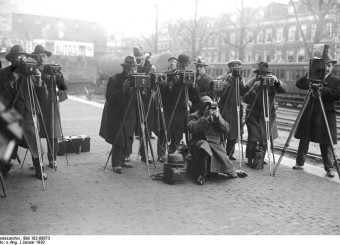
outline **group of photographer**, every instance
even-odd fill
[[[7,67],[0,70],[0,98],[7,108],[14,108],[22,117],[21,126],[23,130],[23,135],[22,139],[18,141],[16,146],[12,153],[12,159],[19,159],[17,152],[18,146],[28,149],[31,153],[33,165],[31,168],[35,170],[37,178],[47,179],[47,175],[44,171],[43,162],[43,151],[41,143],[41,138],[47,138],[49,167],[56,169],[56,155],[58,148],[58,143],[57,139],[61,137],[61,132],[60,117],[57,96],[57,90],[66,90],[67,87],[59,66],[55,67],[47,64],[47,60],[53,54],[40,45],[37,45],[33,53],[29,54],[19,45],[14,45],[5,57],[11,64]],[[2,168],[2,173],[6,175],[12,165],[8,161]],[[54,144],[54,150],[50,148]]]

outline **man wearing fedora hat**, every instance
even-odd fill
[[[212,99],[214,95],[214,91],[210,89],[210,85],[209,83],[214,79],[206,73],[206,67],[210,65],[206,62],[206,58],[199,56],[198,55],[196,62],[194,63],[196,66],[196,83],[198,87],[200,97],[207,95],[208,96]],[[196,108],[198,108],[198,105],[195,105]]]
[[[302,169],[305,161],[309,146],[309,141],[319,143],[321,154],[324,164],[324,168],[328,177],[333,178],[335,174],[332,172],[333,164],[333,155],[327,129],[318,97],[311,96],[308,104],[297,127],[294,138],[300,139],[295,166],[292,168],[296,170]],[[327,55],[325,59],[326,67],[325,81],[321,89],[321,96],[333,142],[335,145],[337,142],[337,135],[335,102],[340,100],[340,77],[336,76],[332,73],[334,66],[337,62]],[[296,85],[299,89],[308,90],[310,82],[306,74],[296,81]]]
[[[42,73],[42,79],[47,86],[49,96],[41,105],[44,123],[46,127],[46,131],[41,129],[40,134],[41,138],[46,138],[50,142],[50,146],[54,146],[53,157],[51,148],[47,146],[48,152],[48,159],[49,163],[48,167],[56,169],[57,167],[57,163],[56,161],[58,149],[58,138],[61,138],[62,136],[61,122],[59,110],[59,103],[57,99],[58,91],[67,91],[67,86],[64,79],[63,74],[59,71],[55,76],[55,84],[52,84],[52,75],[45,72],[44,67],[47,63],[49,58],[52,54],[51,52],[46,50],[44,46],[40,45],[37,45],[32,53],[40,63],[38,68]],[[53,110],[51,109],[53,104]]]
[[[132,56],[127,56],[121,65],[123,69],[122,73],[114,75],[109,79],[106,90],[106,101],[104,106],[99,135],[104,138],[106,142],[113,144],[116,137],[118,137],[115,145],[112,149],[112,165],[114,173],[122,174],[123,172],[122,167],[128,168],[132,168],[133,166],[125,162],[125,156],[132,152],[132,145],[137,112],[136,107],[136,98],[132,98],[132,102],[128,109],[127,106],[131,96],[134,96],[128,79],[128,75],[136,72],[138,65],[134,57]],[[123,118],[125,113],[127,113],[126,119],[122,128]]]
[[[38,145],[36,132],[35,127],[37,126],[39,131],[39,123],[35,126],[33,115],[36,111],[33,111],[31,103],[36,103],[30,97],[29,85],[26,79],[30,79],[34,85],[34,89],[38,98],[39,102],[46,100],[48,96],[47,88],[45,83],[42,79],[40,70],[36,69],[34,75],[21,74],[19,66],[22,61],[25,62],[28,55],[20,45],[11,46],[10,52],[4,57],[12,64],[0,71],[0,96],[2,96],[7,106],[14,107],[22,116],[23,139],[19,142],[19,146],[29,149],[31,153],[33,163],[36,170],[36,175],[39,179],[42,177],[47,180],[47,173],[41,172]],[[12,156],[16,156],[17,147]],[[40,137],[38,135],[39,140],[40,142]]]
[[[270,115],[270,123],[271,127],[270,131],[271,133],[270,137],[274,140],[278,137],[278,131],[277,129],[276,118],[275,97],[276,93],[287,93],[287,88],[286,84],[275,76],[271,74],[268,63],[264,62],[261,62],[256,65],[254,72],[256,76],[250,79],[245,85],[248,92],[244,94],[243,99],[247,105],[246,114],[246,123],[248,130],[248,138],[246,152],[246,156],[248,159],[248,165],[252,167],[253,160],[257,143],[265,153],[267,149],[267,139],[265,122],[264,115],[263,96],[265,96],[263,93],[263,85],[261,81],[262,78],[270,76],[273,79],[274,83],[268,86],[268,99]]]
[[[227,135],[227,143],[226,148],[227,154],[232,161],[237,159],[233,156],[234,150],[238,136],[238,130],[237,107],[237,96],[243,96],[246,91],[244,83],[244,76],[238,76],[234,75],[233,70],[236,69],[241,68],[242,62],[239,60],[233,60],[227,63],[230,72],[226,75],[220,78],[221,80],[225,81],[224,86],[219,103],[219,108],[221,112],[223,119],[229,123],[230,129]],[[240,107],[239,117],[240,125],[242,125],[243,111],[243,107],[241,102]],[[239,79],[239,95],[236,95],[236,79]],[[241,126],[240,130],[241,130],[240,134],[244,133],[243,132],[243,128]]]

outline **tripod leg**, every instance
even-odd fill
[[[4,195],[5,198],[7,194],[7,192],[5,182],[1,171],[0,172],[0,180],[2,188]]]
[[[186,140],[186,144],[188,147],[190,140],[190,134],[187,128],[189,115],[190,115],[190,108],[188,106],[189,99],[188,88],[188,84],[185,84],[185,98],[187,110],[186,112],[185,125],[185,132]]]
[[[237,137],[238,144],[239,156],[239,168],[241,171],[242,167],[242,163],[243,157],[241,157],[241,153],[243,156],[243,150],[241,146],[241,133],[240,116],[240,101],[239,84],[239,77],[237,77],[235,86],[236,100],[237,121],[237,132],[238,136]]]
[[[28,152],[28,148],[25,153],[25,155],[23,161],[21,165],[21,168],[23,168],[24,163]]]
[[[268,156],[268,161],[270,175],[272,175],[271,167],[271,161],[270,156],[271,152],[270,139],[271,132],[270,123],[269,107],[268,102],[268,88],[265,86],[263,89],[262,97],[263,97],[264,118],[266,131],[267,152]]]
[[[275,166],[273,172],[273,176],[275,176],[278,170],[278,168],[282,160],[282,159],[285,154],[294,133],[299,123],[306,108],[310,99],[311,93],[312,93],[312,89],[310,88],[307,93],[307,95],[305,99],[301,109],[296,119],[291,131],[283,148],[280,156],[278,161]]]
[[[339,163],[337,161],[337,157],[334,146],[332,136],[330,131],[329,124],[327,119],[327,115],[326,115],[323,103],[320,91],[320,89],[318,89],[318,94],[319,102],[321,106],[323,116],[326,126],[328,136],[331,147],[333,157],[334,161],[334,164],[331,165],[335,165],[335,167],[338,173],[339,178],[340,180],[340,172]]]
[[[168,135],[166,123],[164,113],[164,109],[161,96],[159,85],[157,85],[157,90],[159,105],[161,115],[163,124],[162,124],[163,126],[164,134],[166,142],[165,144],[167,153],[168,153],[169,156],[169,152],[168,137],[167,135]],[[161,147],[163,147],[162,144]]]

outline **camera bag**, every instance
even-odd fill
[[[74,153],[78,154],[81,152],[89,152],[90,150],[90,136],[84,135],[79,135],[77,136],[64,136],[59,144],[59,147],[57,155],[61,156],[65,154],[66,153]]]
[[[173,153],[175,154],[170,154],[168,157],[168,163],[164,163],[163,177],[163,181],[168,184],[185,183],[185,181],[187,165],[183,159],[182,155],[178,153]]]

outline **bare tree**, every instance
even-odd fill
[[[329,35],[328,31],[325,27],[327,22],[327,18],[332,16],[336,16],[335,8],[339,1],[337,0],[300,0],[299,2],[300,6],[306,7],[307,11],[312,15],[313,23],[316,27],[314,35],[312,38],[314,44],[318,44],[326,35]],[[302,26],[301,28],[300,14],[298,10],[294,1],[290,0],[291,5],[292,5],[299,30],[300,34],[303,39],[306,49],[309,53],[310,58],[312,56],[311,51],[309,47],[306,39],[306,35],[303,31]]]
[[[191,50],[191,56],[192,58],[196,57],[207,44],[209,38],[217,32],[217,30],[213,28],[210,29],[208,25],[208,18],[198,17],[199,4],[199,0],[195,0],[194,15],[193,19],[189,20],[179,20],[178,25],[179,23],[179,27],[177,30],[177,36],[181,38],[188,46]]]
[[[245,58],[245,51],[248,44],[254,40],[257,36],[260,30],[259,20],[260,18],[258,14],[259,9],[249,8],[244,7],[243,0],[241,0],[241,8],[238,9],[236,15],[232,16],[236,18],[234,18],[230,15],[223,15],[220,21],[220,32],[222,36],[224,43],[228,44],[234,47],[238,50],[238,58],[242,60]],[[235,30],[236,35],[234,41],[230,37],[230,30]]]

